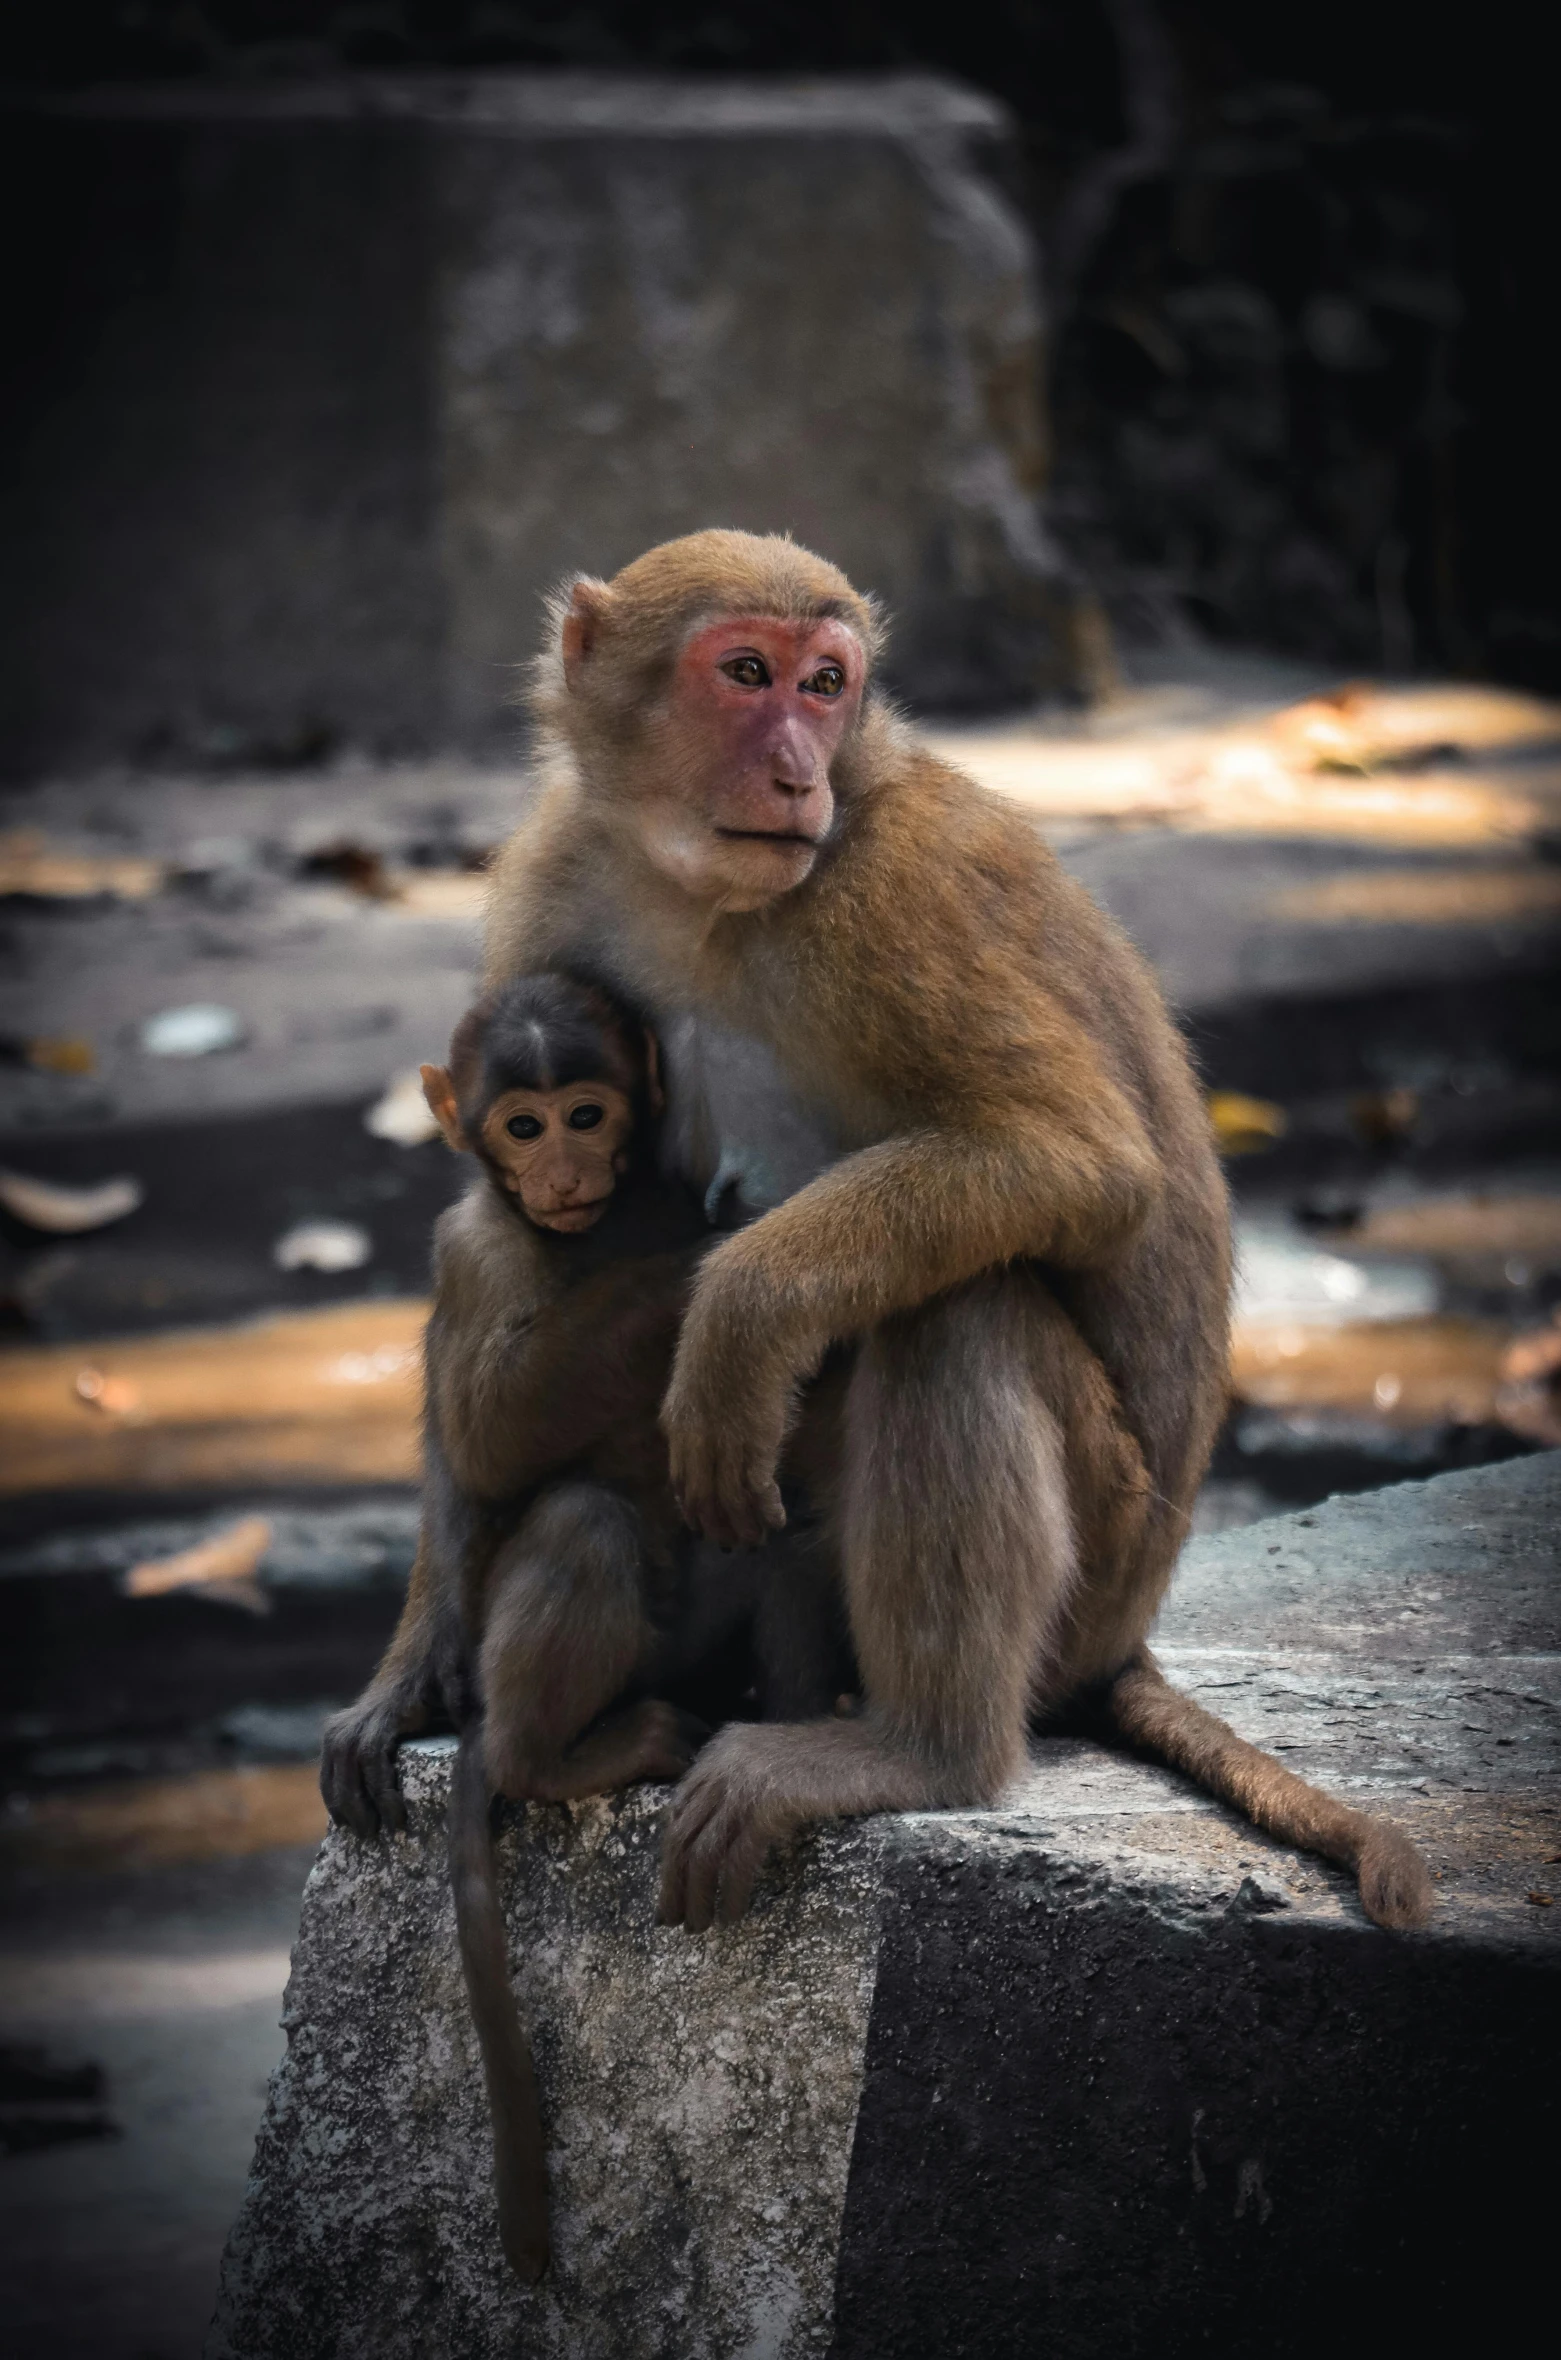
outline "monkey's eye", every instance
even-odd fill
[[[536,1116],[528,1114],[516,1114],[507,1120],[506,1129],[509,1135],[517,1140],[534,1141],[543,1135],[544,1125]]]
[[[746,688],[762,688],[771,684],[771,675],[761,659],[754,655],[745,655],[734,658],[722,665],[721,669],[733,680]]]
[[[598,1127],[603,1120],[604,1110],[600,1105],[593,1103],[582,1103],[572,1108],[567,1119],[569,1127],[577,1131],[587,1131]]]
[[[802,684],[805,692],[812,693],[828,698],[838,697],[842,693],[846,683],[843,669],[835,663],[827,663],[820,666],[817,671]]]

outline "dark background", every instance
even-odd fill
[[[1561,615],[1550,558],[1558,527],[1549,352],[1558,174],[1538,14],[1510,5],[1436,12],[1370,0],[1255,7],[1247,0],[1007,0],[922,14],[865,0],[830,9],[784,0],[747,11],[690,0],[419,5],[417,0],[69,0],[7,12],[0,69],[11,82],[66,87],[113,79],[285,73],[344,66],[559,65],[798,73],[920,67],[952,73],[1001,96],[1018,114],[1023,192],[1046,258],[1052,319],[1053,523],[1130,640],[1200,633],[1398,674],[1419,669],[1561,686]]]

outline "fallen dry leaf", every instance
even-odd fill
[[[22,1043],[22,1060],[34,1070],[65,1075],[88,1075],[96,1070],[96,1054],[90,1042],[75,1036],[39,1036]]]
[[[1209,1094],[1207,1106],[1221,1153],[1237,1155],[1259,1152],[1286,1134],[1289,1119],[1279,1105],[1236,1092],[1216,1091]]]
[[[191,1588],[221,1603],[237,1605],[262,1615],[270,1611],[270,1599],[253,1578],[273,1538],[273,1527],[263,1516],[243,1518],[200,1543],[164,1559],[144,1561],[129,1568],[120,1582],[123,1593],[133,1597],[148,1597]]]
[[[28,1226],[42,1232],[65,1235],[90,1232],[119,1221],[139,1209],[146,1191],[136,1178],[126,1175],[85,1187],[54,1183],[7,1169],[0,1169],[0,1206]]]
[[[488,878],[478,872],[399,870],[394,875],[391,907],[399,914],[412,917],[476,923],[485,913],[489,892]]]
[[[1530,1890],[1525,1897],[1530,1904],[1541,1907],[1548,1907],[1553,1905],[1553,1894],[1536,1890]]]

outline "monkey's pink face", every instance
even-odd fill
[[[660,734],[668,761],[657,769],[677,786],[642,803],[641,820],[650,856],[693,895],[730,911],[752,910],[798,886],[809,874],[833,824],[835,803],[829,768],[842,739],[859,711],[865,675],[864,655],[852,631],[836,620],[796,624],[763,617],[735,617],[702,627],[681,650]]]

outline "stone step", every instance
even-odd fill
[[[333,1832],[311,1877],[285,2017],[289,2038],[226,2259],[209,2360],[534,2355],[644,2360],[942,2360],[942,2355],[1273,2354],[1405,2349],[1468,2327],[1488,2342],[1517,2324],[1548,2225],[1540,2213],[1560,1944],[1557,1785],[1559,1452],[1329,1504],[1192,1545],[1158,1635],[1168,1669],[1200,1698],[1297,1769],[1400,1821],[1426,1848],[1439,1903],[1424,1935],[1393,1938],[1367,1923],[1346,1876],[1268,1840],[1171,1774],[1069,1738],[1038,1740],[1029,1775],[997,1810],[883,1817],[807,1833],[770,1874],[746,1923],[702,1938],[657,1927],[652,1913],[663,1791],[511,1813],[501,1848],[516,1983],[535,2041],[551,2141],[556,2261],[540,2290],[520,2289],[499,2259],[479,2071],[457,1969],[443,1830],[452,1748],[439,1740],[405,1749],[410,1835],[372,1848]]]

